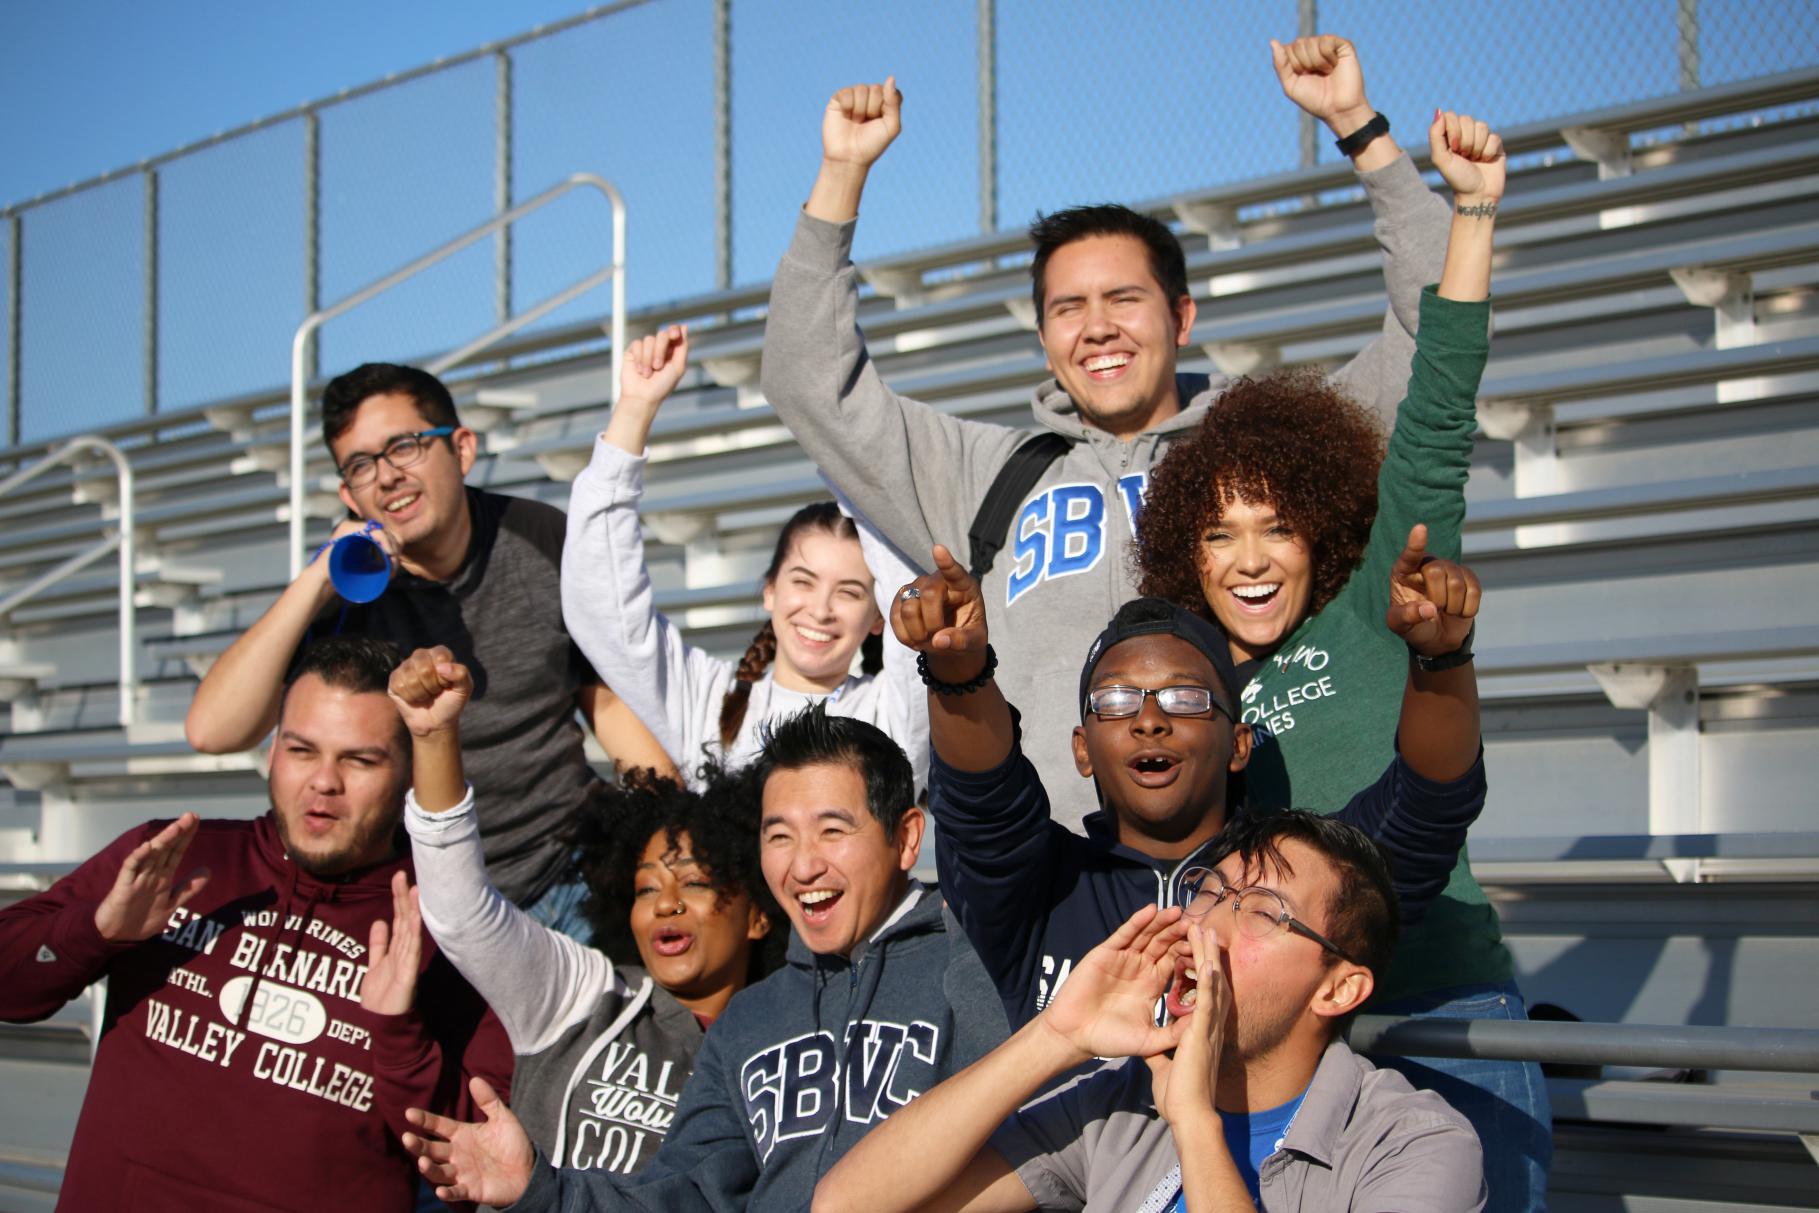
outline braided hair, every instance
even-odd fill
[[[778,642],[773,624],[768,619],[754,637],[738,664],[733,685],[723,699],[719,722],[721,747],[730,749],[744,722],[753,683],[760,679],[775,659]],[[830,500],[810,504],[797,511],[782,528],[763,581],[767,586],[774,581],[801,534],[813,530],[825,531],[838,538],[859,541],[857,525]],[[868,675],[877,674],[883,667],[883,639],[881,635],[868,635],[861,646],[861,672]]]

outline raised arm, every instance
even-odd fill
[[[191,746],[202,753],[229,753],[252,749],[275,728],[286,670],[311,625],[337,598],[329,579],[325,552],[309,563],[264,614],[217,658],[196,690],[185,721],[185,736]],[[333,538],[365,529],[367,523],[359,519],[346,519],[335,527]],[[374,540],[392,546],[390,534],[382,529],[372,532]]]
[[[1381,250],[1388,305],[1380,333],[1334,377],[1358,401],[1378,414],[1387,425],[1393,418],[1407,380],[1416,331],[1421,318],[1420,291],[1440,275],[1447,230],[1447,207],[1425,184],[1413,164],[1387,132],[1372,136],[1367,128],[1378,113],[1367,97],[1360,59],[1352,42],[1328,33],[1299,39],[1286,45],[1272,42],[1272,61],[1284,94],[1322,122],[1336,140],[1357,138],[1349,153],[1374,215],[1373,232]]]
[[[926,694],[931,748],[947,766],[963,772],[989,771],[1007,761],[1015,744],[1015,729],[1010,706],[988,673],[988,624],[980,586],[943,545],[931,548],[936,572],[918,577],[896,593],[889,608],[892,628],[900,644],[923,655],[931,683]]]
[[[1162,911],[1147,905],[1081,960],[1051,1006],[986,1056],[897,1111],[861,1139],[818,1184],[813,1204],[815,1213],[851,1210],[880,1213],[915,1209],[1007,1213],[1035,1208],[1035,1199],[1007,1160],[987,1144],[994,1131],[1050,1080],[1097,1057],[1146,1057],[1173,1046],[1180,1029],[1155,1027],[1152,1009],[1174,975],[1173,947],[1182,937],[1178,908]]]
[[[598,675],[686,775],[702,762],[703,747],[717,741],[717,707],[731,681],[732,666],[686,644],[679,630],[655,609],[652,583],[647,571],[639,507],[642,498],[646,440],[658,409],[679,380],[687,360],[687,331],[679,325],[628,346],[619,399],[587,467],[576,478],[571,493],[561,575],[564,624]]]
[[[406,802],[405,825],[411,838],[423,921],[447,958],[496,1012],[517,1054],[542,1050],[596,1006],[600,996],[615,980],[605,955],[537,922],[504,897],[486,875],[473,794],[462,776],[458,719],[471,691],[471,677],[445,647],[414,652],[392,675],[389,691],[412,735],[414,786]]]
[[[1500,138],[1481,121],[1438,109],[1429,130],[1430,153],[1435,166],[1454,195],[1445,263],[1438,288],[1440,298],[1465,302],[1487,300],[1489,293],[1495,216],[1506,184],[1506,158]]]
[[[819,469],[903,552],[923,553],[936,541],[959,542],[984,490],[1022,436],[1012,428],[957,419],[892,391],[879,376],[858,323],[859,274],[850,257],[858,209],[870,170],[901,130],[902,99],[892,78],[881,84],[857,84],[834,93],[822,115],[822,166],[773,281],[762,359],[761,391]]]
[[[1429,557],[1426,553],[1426,527],[1416,525],[1391,573],[1387,627],[1403,639],[1410,651],[1409,678],[1398,728],[1398,745],[1403,759],[1418,776],[1441,783],[1462,779],[1477,763],[1481,746],[1481,723],[1477,686],[1470,645],[1481,594],[1478,578],[1469,568],[1455,562]]]

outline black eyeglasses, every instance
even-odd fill
[[[362,487],[376,479],[378,460],[383,459],[396,470],[402,470],[417,463],[423,458],[431,439],[452,435],[456,427],[444,425],[413,433],[402,434],[392,438],[378,455],[358,454],[351,456],[340,469],[341,477],[350,488]]]
[[[1086,711],[1104,720],[1131,717],[1141,712],[1145,698],[1153,696],[1162,712],[1171,716],[1197,716],[1216,709],[1229,716],[1229,712],[1218,701],[1210,688],[1194,685],[1177,685],[1154,689],[1115,685],[1092,690],[1086,697]]]
[[[1257,886],[1235,890],[1226,885],[1220,873],[1214,869],[1195,867],[1184,871],[1177,882],[1177,903],[1188,917],[1202,918],[1230,897],[1238,931],[1253,940],[1261,940],[1284,928],[1310,939],[1340,958],[1352,963],[1360,963],[1345,950],[1289,913],[1283,898],[1273,890]]]

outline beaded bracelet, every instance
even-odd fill
[[[937,694],[956,696],[969,694],[977,691],[991,681],[997,664],[997,657],[989,642],[986,647],[986,663],[980,674],[965,683],[950,683],[934,678],[930,672],[926,653],[918,653],[916,669],[924,684]]]

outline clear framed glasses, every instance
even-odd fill
[[[351,488],[364,487],[376,478],[378,460],[383,459],[396,470],[402,470],[419,462],[423,457],[431,440],[452,435],[456,427],[444,425],[413,433],[402,434],[391,439],[378,455],[354,454],[340,469],[341,478]]]
[[[1230,901],[1236,926],[1240,933],[1254,940],[1261,940],[1282,929],[1306,937],[1340,958],[1352,963],[1359,963],[1346,951],[1292,915],[1280,895],[1273,890],[1257,886],[1241,889],[1231,889],[1216,869],[1193,867],[1181,873],[1176,886],[1176,901],[1188,918],[1203,918],[1222,903]]]
[[[1154,697],[1160,709],[1169,716],[1198,716],[1215,709],[1226,712],[1209,687],[1185,684],[1152,689],[1118,685],[1103,687],[1088,693],[1086,700],[1087,711],[1103,720],[1131,717],[1141,712],[1145,697]]]

